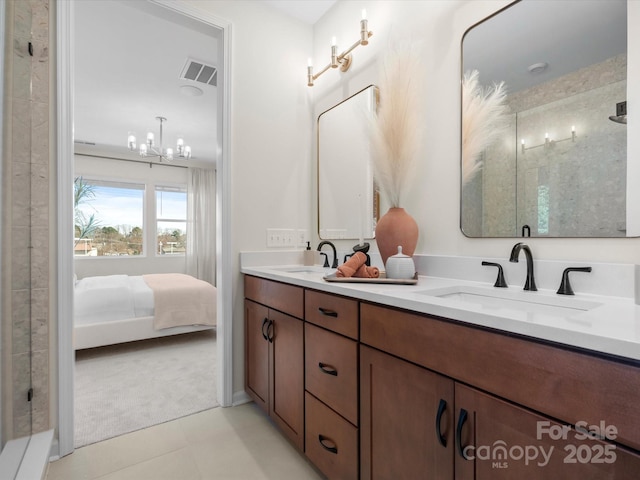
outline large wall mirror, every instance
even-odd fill
[[[572,0],[554,1],[520,0],[469,29],[462,40],[462,75],[477,71],[479,82],[487,92],[503,81],[507,92],[501,134],[477,156],[482,165],[469,179],[463,177],[461,199],[461,229],[468,237],[625,237],[626,231],[627,177],[627,137],[626,114],[627,82],[627,0]]]
[[[373,238],[377,219],[379,215],[378,196],[375,191],[373,177],[369,157],[369,139],[367,130],[371,116],[375,114],[378,98],[378,89],[374,86],[370,86],[319,115],[317,129],[318,145],[318,231],[320,239],[358,239]]]

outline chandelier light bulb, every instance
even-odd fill
[[[191,157],[191,147],[189,146],[185,146],[184,149],[184,157],[188,159],[192,158]]]
[[[167,148],[166,151],[166,155],[167,159],[172,160],[173,158],[173,149],[171,148]]]
[[[154,145],[154,133],[152,132],[148,132],[147,135],[147,144],[150,148],[151,147]]]
[[[145,144],[141,144],[140,147],[139,152],[140,156],[145,157],[147,156],[147,145]]]
[[[136,140],[135,133],[134,135],[131,131],[128,135],[128,141],[127,139],[128,147],[131,150],[135,150],[136,148]]]

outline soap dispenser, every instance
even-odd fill
[[[315,257],[316,259],[315,251],[311,250],[310,243],[308,240],[306,250],[304,250],[303,255],[304,253],[303,262],[304,266],[313,266],[315,263]]]

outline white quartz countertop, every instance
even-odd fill
[[[640,357],[640,309],[631,298],[578,294],[571,296],[558,295],[554,290],[540,290],[536,292],[526,292],[517,286],[511,286],[507,289],[496,289],[491,283],[475,282],[441,277],[419,276],[417,285],[404,285],[327,282],[322,278],[336,270],[326,268],[279,265],[277,266],[241,267],[242,273],[312,289],[463,322],[474,325],[522,335],[637,361]],[[473,303],[454,294],[447,297],[440,297],[435,295],[459,290],[484,294],[479,297],[490,302]],[[534,305],[531,312],[519,308],[522,302]],[[568,301],[571,308],[556,308]],[[503,298],[491,298],[495,294]]]

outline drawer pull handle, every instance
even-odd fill
[[[318,366],[323,373],[334,376],[338,377],[338,370],[333,367],[329,365],[319,362]]]
[[[270,319],[267,328],[267,341],[268,339],[269,343],[273,343],[273,338],[274,340],[273,333],[273,328],[274,322],[271,320]]]
[[[265,332],[265,327],[269,321],[266,317],[263,320],[261,329],[263,338],[266,340],[268,340],[267,334]]]
[[[338,317],[338,313],[336,311],[327,309],[322,307],[318,307],[318,309],[323,315],[332,317],[336,318]]]
[[[456,446],[459,454],[464,460],[469,460],[466,455],[462,446],[462,438],[461,440],[462,429],[468,417],[468,413],[465,409],[461,409],[456,430]]]
[[[319,442],[322,447],[326,450],[334,454],[337,454],[338,452],[337,446],[335,446],[335,443],[326,437],[319,433],[318,438]],[[324,442],[329,441],[334,446],[329,446]]]
[[[444,447],[446,447],[446,438],[443,434],[441,430],[441,424],[442,416],[446,409],[448,403],[444,399],[440,399],[435,422],[436,428],[436,433],[439,443]]]

